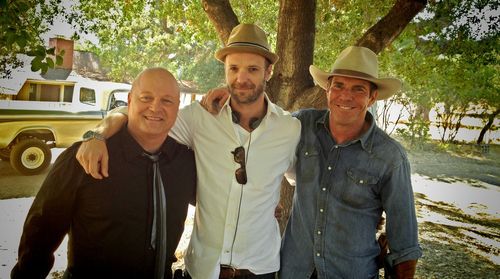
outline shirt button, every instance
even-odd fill
[[[319,257],[320,255],[320,253],[318,253],[315,255]]]
[[[229,253],[231,251],[226,250],[225,253]]]
[[[331,170],[332,169],[331,166],[328,166],[328,170]]]
[[[362,180],[360,180],[359,183],[362,184],[365,182]]]
[[[333,147],[336,149],[339,147],[336,145]]]
[[[323,212],[325,211],[322,209],[320,209],[321,214]]]
[[[308,152],[305,152],[306,157],[308,154]]]
[[[321,231],[318,231],[317,234],[320,235],[321,235]]]
[[[326,191],[326,188],[322,188],[322,191]]]

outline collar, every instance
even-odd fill
[[[144,150],[131,135],[128,131],[126,124],[117,134],[118,140],[122,145],[125,155],[126,160],[129,161],[137,160],[138,157],[143,157]],[[158,153],[161,153],[161,157],[169,161],[175,156],[176,145],[176,141],[169,136],[168,136],[159,149]]]
[[[352,140],[342,146],[347,146],[359,141],[363,149],[369,153],[371,153],[373,146],[373,138],[372,136],[375,129],[375,122],[372,114],[368,110],[364,120],[370,123],[369,129],[358,138],[353,140]],[[330,135],[329,121],[330,111],[326,110],[324,114],[316,120],[316,127],[323,126],[326,130]]]
[[[264,117],[262,118],[266,118],[273,114],[276,115],[278,114],[277,108],[276,108],[275,104],[271,102],[267,94],[267,93],[264,92],[265,101],[267,102],[267,111]],[[230,115],[232,110],[229,104],[230,104],[230,101],[231,97],[229,97],[224,104],[221,109],[219,113],[219,115],[223,111],[225,110]]]

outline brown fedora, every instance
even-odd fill
[[[364,47],[350,46],[342,51],[336,60],[330,73],[325,72],[313,65],[310,66],[309,70],[315,82],[321,87],[326,90],[328,85],[328,80],[333,76],[342,76],[366,80],[376,84],[378,93],[377,100],[387,99],[401,89],[402,84],[400,80],[395,78],[378,78],[378,59],[376,54],[369,49]]]
[[[256,25],[252,24],[238,24],[231,32],[226,47],[219,49],[215,54],[216,59],[222,62],[228,54],[236,52],[246,52],[258,54],[263,56],[273,64],[278,60],[278,56],[270,51],[270,50],[266,35],[264,31]]]

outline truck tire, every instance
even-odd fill
[[[15,145],[12,149],[10,158],[10,162],[12,167],[19,172],[24,175],[34,175],[39,173],[46,169],[49,165],[51,160],[52,155],[50,149],[43,141],[36,139],[27,139],[21,141]]]
[[[10,162],[10,149],[6,148],[2,149],[0,149],[0,159],[7,162]]]

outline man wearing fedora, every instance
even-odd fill
[[[180,110],[177,121],[170,134],[176,140],[194,149],[197,167],[197,192],[195,221],[190,243],[185,256],[186,269],[192,278],[273,278],[280,267],[279,259],[281,240],[278,222],[273,214],[279,201],[280,187],[284,173],[293,166],[300,133],[300,122],[282,109],[271,102],[265,93],[266,81],[270,78],[273,64],[278,60],[278,56],[270,51],[266,35],[258,26],[251,24],[240,24],[232,30],[226,47],[217,51],[215,57],[224,64],[227,88],[231,97],[222,105],[219,113],[212,115],[197,102]],[[103,141],[97,139],[84,142],[77,157],[86,171],[96,178],[107,176],[107,150]],[[126,120],[126,116],[115,114],[96,130],[107,138],[118,130]],[[99,168],[98,161],[103,162]]]
[[[376,54],[367,48],[352,46],[342,51],[334,64],[332,72],[326,73],[311,65],[310,72],[317,84],[327,91],[328,110],[305,109],[293,114],[302,122],[301,137],[296,153],[294,206],[285,233],[282,244],[280,277],[288,279],[301,278],[378,278],[377,257],[380,251],[376,237],[377,225],[384,211],[387,219],[386,230],[390,251],[385,260],[391,268],[391,278],[413,278],[417,260],[422,254],[418,241],[417,224],[408,158],[402,146],[380,129],[368,109],[375,101],[389,98],[401,88],[401,81],[393,78],[378,78],[378,63]]]

